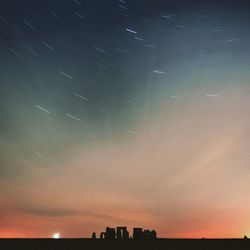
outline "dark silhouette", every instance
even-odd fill
[[[125,239],[129,239],[129,232],[128,232],[126,227],[117,227],[117,235],[116,239],[120,240]]]
[[[92,234],[92,239],[96,239],[96,233],[94,231]]]
[[[106,233],[105,232],[101,232],[100,235],[100,239],[105,239],[106,237]]]
[[[117,227],[116,229],[114,228],[106,227],[106,231],[105,232],[101,232],[100,237],[100,239],[118,239],[120,240],[129,239],[129,232],[128,232],[126,227]]]
[[[132,239],[124,240],[102,240],[98,239],[94,240],[90,239],[63,239],[65,238],[57,239],[0,239],[0,249],[7,250],[81,250],[85,249],[90,250],[155,250],[185,250],[189,249],[196,250],[242,250],[240,249],[249,250],[250,248],[250,240],[245,239],[241,238],[242,239],[166,239],[146,240],[136,240]]]
[[[106,228],[105,239],[116,239],[116,233],[115,228],[110,228],[108,227]]]
[[[133,228],[133,239],[142,239],[143,237],[143,229],[141,228]]]
[[[97,239],[96,232],[93,232],[91,238],[76,238],[72,239],[68,238],[54,239],[0,239],[0,249],[17,250],[80,250],[84,249],[95,250],[118,250],[162,250],[185,250],[189,249],[202,250],[212,250],[216,249],[221,250],[242,250],[240,249],[249,250],[250,248],[250,242],[246,235],[240,239],[209,239],[205,238],[195,239],[157,238],[156,230],[144,230],[141,228],[133,228],[133,235],[129,236],[129,233],[126,227],[120,227],[114,228],[106,227],[106,231],[100,233],[100,239]]]
[[[129,231],[128,233],[127,227],[117,227],[116,229],[114,228],[106,227],[106,231],[100,233],[100,239],[114,240],[115,239],[119,240],[136,239],[141,239],[139,240],[146,239],[156,239],[157,237],[156,231],[154,230],[144,230],[141,228],[133,228],[133,236],[129,236]],[[94,232],[92,235],[92,239],[97,239],[93,237]]]
[[[204,238],[196,239],[183,239],[157,238],[156,231],[154,230],[144,230],[141,228],[133,228],[133,234],[129,238],[129,233],[126,227],[120,227],[114,228],[106,227],[106,231],[100,233],[100,238],[98,240],[94,231],[91,238],[66,239],[68,238],[57,239],[0,239],[0,249],[17,250],[80,250],[84,249],[97,250],[118,250],[162,250],[185,250],[189,249],[202,250],[212,250],[216,249],[223,250],[242,250],[240,249],[249,250],[250,248],[250,242],[246,235],[240,239],[208,239]],[[156,239],[154,240],[146,240],[148,239]]]
[[[157,237],[156,231],[154,230],[144,230],[141,228],[134,228],[133,231],[133,239],[156,239]]]

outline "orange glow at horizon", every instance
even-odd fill
[[[19,232],[9,231],[0,231],[0,238],[26,238],[28,237],[24,234]]]
[[[246,198],[245,193],[249,186],[247,173],[249,156],[244,150],[249,144],[246,136],[249,122],[244,112],[240,113],[236,111],[250,106],[249,100],[244,98],[244,94],[240,93],[235,103],[231,103],[232,97],[230,92],[227,96],[215,101],[198,99],[199,106],[191,99],[184,104],[178,104],[177,112],[164,118],[164,102],[153,119],[146,124],[139,124],[140,133],[133,138],[119,138],[118,142],[110,143],[104,140],[95,146],[84,150],[80,148],[75,151],[71,157],[50,169],[40,166],[34,173],[32,164],[25,176],[27,182],[16,180],[1,184],[0,188],[9,192],[3,199],[2,209],[6,214],[1,218],[0,237],[49,237],[55,232],[59,232],[66,237],[89,237],[93,231],[98,233],[108,226],[127,226],[131,232],[132,227],[140,227],[152,229],[156,229],[159,237],[211,238],[228,237],[240,237],[247,233],[246,229],[249,224],[249,202]],[[225,101],[229,106],[222,105]],[[234,117],[230,117],[233,111]]]

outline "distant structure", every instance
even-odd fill
[[[103,234],[105,239],[115,239],[116,237],[116,233],[115,228],[112,228],[106,227],[106,232]]]
[[[94,231],[92,234],[92,239],[96,239],[96,233]]]
[[[157,234],[155,230],[144,230],[141,228],[133,228],[133,236],[130,236],[128,231],[127,228],[128,227],[121,226],[123,227],[118,227],[114,228],[106,227],[106,231],[100,233],[100,239],[115,240],[124,240],[133,239],[137,240],[150,239],[155,239],[157,238]],[[92,235],[92,239],[96,239],[96,235],[94,232]]]
[[[245,234],[244,239],[248,239],[248,238]]]
[[[117,239],[129,239],[129,232],[128,232],[126,227],[117,227]]]
[[[156,231],[154,230],[144,230],[141,228],[134,228],[133,231],[133,239],[156,239],[157,237]]]

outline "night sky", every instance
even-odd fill
[[[250,233],[250,75],[250,4],[240,0],[164,0],[1,0],[0,7],[0,237],[49,237],[57,231],[64,237],[89,237],[93,231],[100,232],[107,226],[123,226],[156,229],[160,237],[239,237]]]

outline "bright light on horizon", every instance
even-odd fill
[[[53,239],[59,239],[60,237],[60,233],[54,233],[52,236]]]

